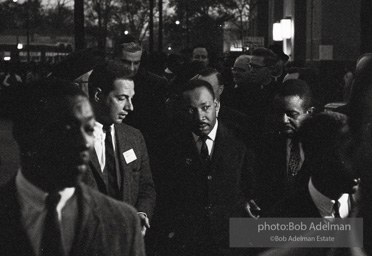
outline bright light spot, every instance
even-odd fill
[[[7,56],[8,57],[4,57],[4,61],[10,61],[11,59],[11,57]]]
[[[18,0],[13,0],[14,3],[18,2],[16,1]]]
[[[168,50],[171,51],[173,49],[170,47],[168,47]]]
[[[129,33],[126,29],[124,32],[125,35],[128,35]]]
[[[180,23],[179,19],[178,21],[177,19],[175,22],[176,25],[179,25]]]
[[[281,33],[282,33],[281,30],[281,23],[278,22],[273,24],[273,40],[276,41],[282,41],[283,39]]]
[[[17,47],[18,50],[23,49],[23,44],[19,43],[18,42]]]
[[[292,33],[291,26],[292,28],[292,24],[291,19],[287,18],[283,19],[281,19],[281,23],[280,21],[281,27],[281,36],[283,39],[287,39],[291,38]]]

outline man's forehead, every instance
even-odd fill
[[[141,60],[142,52],[142,51],[129,52],[124,50],[122,52],[122,57],[121,55],[120,59],[123,59],[131,61],[139,61]]]
[[[253,64],[262,65],[264,65],[264,57],[260,56],[253,56],[252,55],[251,60],[250,62]]]
[[[281,106],[286,109],[292,109],[303,110],[304,112],[303,105],[304,99],[302,98],[298,95],[287,95],[285,96],[280,96],[276,97],[276,98]]]
[[[208,55],[208,53],[206,49],[204,48],[195,48],[193,52],[193,55]]]
[[[249,63],[250,63],[250,60],[247,58],[239,58],[235,61],[234,66],[235,67],[242,67],[247,68]]]
[[[129,92],[134,95],[134,81],[132,80],[121,78],[114,80],[114,87],[115,93],[120,94],[128,94]]]
[[[183,94],[183,98],[190,102],[193,101],[207,101],[212,100],[213,102],[213,97],[211,93],[207,88],[203,87],[199,87],[192,90],[186,91]]]
[[[42,122],[43,126],[48,126],[52,123],[56,123],[57,121],[61,125],[70,121],[66,120],[77,119],[82,119],[89,120],[94,118],[94,114],[88,99],[87,97],[82,96],[68,96],[65,98],[53,99],[46,99],[45,111],[43,115],[43,120]]]
[[[84,117],[88,118],[93,117],[93,112],[90,104],[87,98],[85,97],[80,96],[76,96],[71,99],[69,104],[70,104],[73,114],[74,115],[78,117]]]

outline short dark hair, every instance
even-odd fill
[[[207,82],[203,80],[190,80],[181,86],[181,94],[185,93],[185,92],[194,90],[195,89],[204,87],[205,88],[209,91],[213,98],[214,100],[215,98],[215,97],[213,89],[211,85]]]
[[[117,60],[107,60],[104,64],[98,65],[94,68],[89,78],[89,94],[90,98],[94,97],[95,89],[100,88],[105,95],[106,95],[113,90],[113,85],[115,80],[119,79],[132,80],[132,73],[121,61]]]
[[[201,44],[198,44],[194,46],[193,45],[192,52],[197,48],[204,48],[207,52],[208,53],[209,53],[208,49],[205,45]]]
[[[292,79],[285,81],[279,88],[276,95],[277,96],[281,97],[292,96],[299,96],[302,100],[303,98],[303,108],[306,110],[313,106],[312,97],[312,93],[309,85],[304,81],[300,79]]]
[[[11,110],[11,115],[13,123],[13,137],[18,142],[21,152],[25,152],[30,148],[34,142],[33,140],[42,126],[46,119],[54,118],[52,117],[56,115],[54,111],[66,111],[66,101],[68,97],[81,96],[87,98],[87,95],[75,84],[73,82],[56,78],[48,78],[30,83],[27,87],[20,87],[15,89],[16,91],[14,104]]]
[[[336,112],[323,112],[316,115],[311,118],[305,120],[299,130],[299,133],[305,154],[310,159],[315,156],[316,157],[325,152],[331,154],[334,149],[337,145],[341,131],[346,127],[348,123],[348,119],[346,115]]]
[[[201,76],[205,77],[210,76],[215,74],[217,78],[219,85],[223,85],[223,79],[221,74],[217,69],[211,68],[208,68],[201,70],[198,75]]]
[[[253,56],[263,57],[264,59],[264,64],[269,67],[272,67],[277,63],[278,59],[277,55],[272,51],[266,48],[262,47],[261,47],[253,50],[252,55]]]
[[[142,51],[142,47],[140,42],[133,37],[132,35],[122,35],[116,40],[113,53],[114,55],[114,57],[120,55],[121,55],[123,50],[127,52],[133,52]]]

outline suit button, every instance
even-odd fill
[[[210,175],[208,175],[207,179],[210,180],[212,179],[212,176]]]

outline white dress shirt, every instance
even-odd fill
[[[216,136],[218,125],[218,121],[216,118],[216,122],[215,125],[209,134],[207,135],[208,137],[206,141],[206,144],[208,148],[208,152],[211,159],[212,157],[212,156],[214,148],[214,144]],[[202,141],[200,137],[200,136],[197,135],[193,133],[192,132],[194,140],[199,153],[200,153],[202,145]]]
[[[308,186],[309,191],[312,199],[314,203],[318,209],[320,214],[323,218],[329,219],[333,219],[335,218],[334,213],[333,206],[334,208],[335,201],[327,197],[317,190],[314,186],[312,182],[311,177]],[[341,218],[345,218],[348,217],[349,213],[350,203],[350,198],[349,194],[346,193],[341,196],[338,200],[340,204],[339,210],[340,216]]]
[[[47,212],[45,201],[48,194],[29,182],[23,175],[21,170],[19,170],[16,177],[16,184],[17,196],[20,206],[23,226],[24,226],[32,245],[35,255],[39,255],[39,250],[43,232],[45,219]],[[77,202],[75,192],[75,188],[71,187],[72,188],[66,188],[59,192],[61,198],[57,206],[58,217],[61,224],[62,238],[64,247],[66,252],[69,252],[72,246],[75,231],[76,221],[78,217]]]
[[[94,139],[94,147],[101,169],[102,173],[103,171],[106,163],[105,152],[105,142],[106,134],[103,130],[103,125],[100,123],[96,121],[94,127],[94,133],[93,131]],[[118,169],[119,163],[118,165],[118,160],[116,154],[116,139],[114,125],[111,125],[111,133],[113,145],[113,147],[115,154],[116,169]]]

